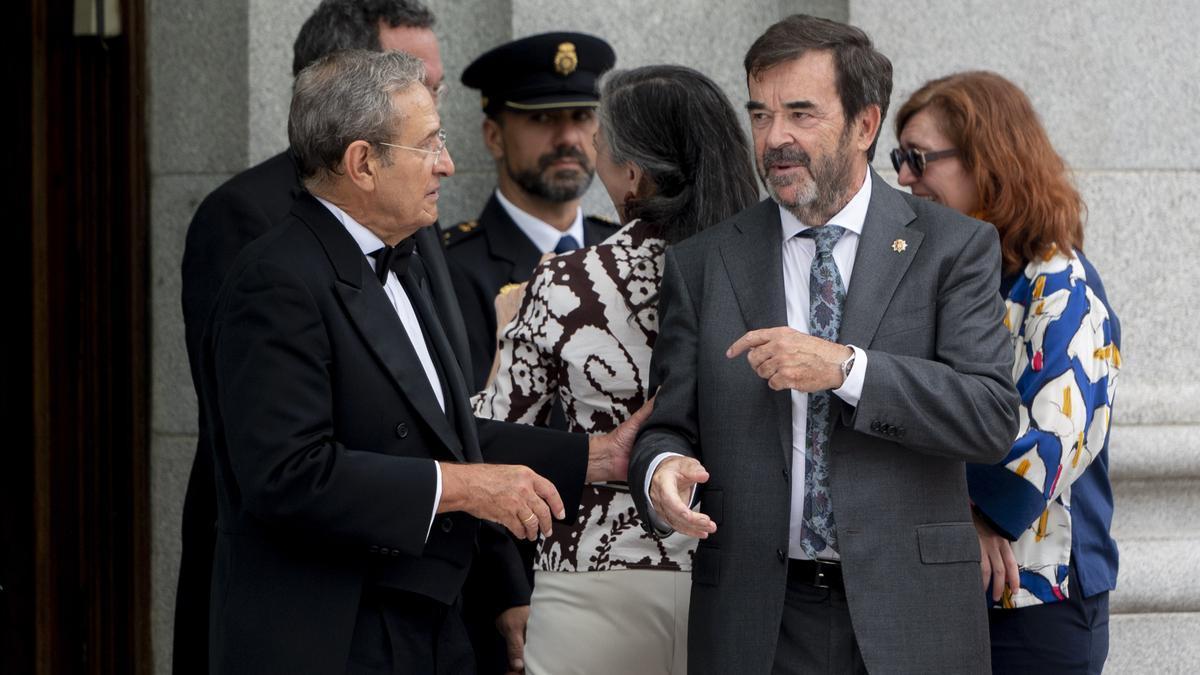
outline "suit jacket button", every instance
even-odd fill
[[[390,553],[391,557],[399,557],[401,554],[399,550],[397,549],[392,549]]]
[[[906,432],[905,428],[901,427],[900,426],[897,430],[897,434],[902,437],[903,436],[904,436]]]
[[[453,521],[448,517],[441,519],[440,527],[443,532],[448,533],[453,529]]]
[[[873,431],[879,432],[881,428],[881,423],[877,420],[871,421],[870,429]]]
[[[379,551],[379,547],[375,545],[371,545],[368,550],[371,554],[378,553]]]
[[[787,557],[783,549],[781,548],[776,551],[778,560],[782,563],[786,563]]]
[[[395,425],[395,433],[398,438],[403,439],[407,437],[409,432],[406,423],[402,422]]]

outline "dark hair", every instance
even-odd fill
[[[392,94],[422,82],[425,76],[424,66],[418,58],[403,52],[373,52],[361,50],[340,50],[327,55],[303,70],[296,78],[288,119],[288,132],[291,154],[306,188],[338,173],[345,150],[353,141],[364,140],[374,146],[389,141],[401,125],[393,106]],[[381,156],[385,166],[390,161],[387,153]]]
[[[672,245],[745,209],[759,200],[751,149],[733,106],[717,85],[705,75],[684,66],[660,65],[611,72],[601,83],[600,130],[615,163],[630,162],[641,168],[653,188],[648,195],[631,200],[625,207],[627,219],[638,218],[653,225],[657,235]]]
[[[887,113],[892,89],[892,65],[889,59],[875,49],[869,36],[859,28],[846,24],[802,14],[796,14],[777,22],[755,41],[747,53],[744,62],[747,78],[757,77],[767,70],[782,63],[800,58],[810,50],[831,51],[834,57],[837,89],[846,122],[850,124],[867,106],[874,105],[880,107],[880,130]],[[868,160],[873,160],[879,133],[867,152]]]
[[[323,0],[302,26],[293,46],[293,76],[315,61],[335,51],[349,49],[380,51],[379,25],[382,20],[392,27],[432,28],[435,22],[433,13],[419,0]]]
[[[1072,183],[1065,163],[1054,149],[1028,97],[1017,86],[996,73],[984,71],[963,72],[927,82],[899,109],[896,121],[897,136],[912,117],[925,108],[931,111],[939,128],[954,145],[966,171],[973,179],[981,202],[973,216],[993,224],[999,232],[1005,273],[1015,273],[1031,260],[1059,252],[1071,258],[1074,249],[1082,249],[1084,204]]]

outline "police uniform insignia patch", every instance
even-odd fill
[[[463,222],[445,230],[442,234],[443,244],[451,244],[459,240],[465,236],[476,230],[479,226],[478,220],[472,220]]]
[[[557,52],[554,59],[555,70],[562,76],[567,76],[574,72],[578,66],[578,57],[575,45],[571,42],[564,42],[559,44]]]

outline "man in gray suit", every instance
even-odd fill
[[[808,16],[792,16],[771,27],[747,53],[748,107],[759,171],[771,198],[668,251],[660,301],[661,326],[652,367],[660,385],[653,414],[637,442],[629,477],[640,508],[659,529],[702,537],[694,559],[688,659],[691,673],[989,672],[988,633],[980,585],[979,549],[969,511],[963,462],[993,463],[1004,457],[1017,426],[1017,398],[1010,381],[1011,355],[999,292],[1000,256],[995,228],[890,188],[868,167],[891,92],[891,65],[860,29]]]

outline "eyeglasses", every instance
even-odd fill
[[[905,150],[897,148],[891,151],[890,156],[894,168],[898,174],[903,164],[908,163],[914,175],[921,178],[928,163],[933,161],[957,155],[958,150],[952,149],[930,152],[926,152],[916,149]]]
[[[446,147],[446,133],[445,129],[439,129],[437,133],[437,146],[433,149],[401,145],[383,142],[376,142],[380,145],[401,149],[405,149],[432,155],[434,166],[438,163]]]

